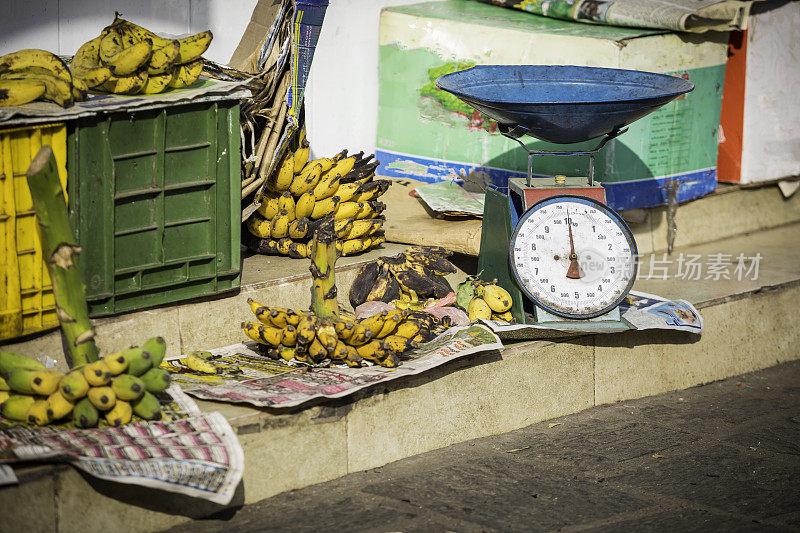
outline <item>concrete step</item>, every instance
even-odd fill
[[[676,279],[677,263],[672,264],[665,278],[641,279],[634,288],[667,297],[687,299],[700,309],[705,324],[702,338],[674,332],[645,331],[580,337],[558,342],[519,342],[500,352],[478,354],[451,362],[428,373],[386,383],[344,399],[291,410],[257,409],[250,406],[199,401],[202,410],[222,412],[235,428],[245,453],[245,477],[229,509],[283,492],[332,479],[470,439],[502,433],[595,406],[689,387],[800,358],[797,302],[800,297],[800,249],[797,245],[800,225],[796,224],[676,250],[672,257],[700,256],[705,264],[718,254],[734,258],[727,275],[732,275],[736,256],[761,256],[757,279],[707,279],[705,269],[699,279]],[[131,531],[152,531],[166,528],[192,518],[228,512],[218,506],[142,487],[128,487],[95,480],[66,467],[40,466],[16,469],[21,485],[0,490],[0,500],[10,523],[32,523],[33,530],[68,530],[79,524],[84,531],[105,531],[123,527]],[[266,283],[247,290],[300,308],[308,292],[283,283]],[[237,309],[218,307],[196,331],[208,344],[213,335],[199,331],[203,328],[230,328],[248,310],[241,304]],[[182,346],[201,345],[201,341],[181,335]],[[641,271],[645,277],[650,273],[650,258],[645,258]],[[202,302],[198,306],[223,306],[220,302]]]

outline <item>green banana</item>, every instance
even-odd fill
[[[169,372],[160,368],[152,368],[140,377],[145,386],[146,390],[152,393],[156,393],[164,391],[169,387],[171,380]]]
[[[0,375],[5,375],[13,368],[19,367],[37,369],[42,369],[46,368],[43,364],[35,360],[12,352],[0,350]]]
[[[130,374],[122,374],[114,378],[111,383],[111,387],[117,398],[126,401],[133,401],[139,399],[145,391],[145,386],[141,379]]]
[[[90,387],[83,373],[80,369],[75,369],[63,377],[62,377],[59,383],[59,389],[65,398],[71,402],[75,402],[86,395]]]
[[[23,394],[11,394],[0,406],[0,415],[7,419],[19,421],[26,421],[27,419],[28,411],[35,401],[35,397]]]
[[[127,349],[123,352],[128,362],[128,373],[134,376],[140,376],[150,369],[153,365],[153,361],[151,353],[149,351],[145,351],[143,347],[132,347]]]
[[[160,402],[154,395],[149,392],[144,392],[140,399],[137,400],[132,403],[133,411],[136,415],[147,420],[156,420],[160,419],[162,415]]]
[[[150,354],[153,368],[156,368],[160,366],[164,358],[166,351],[166,343],[163,337],[157,336],[149,339],[142,345],[142,349]]]
[[[73,422],[77,428],[85,428],[96,427],[99,420],[99,413],[87,396],[76,403],[73,409]]]

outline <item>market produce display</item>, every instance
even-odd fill
[[[165,391],[170,384],[170,373],[159,367],[166,353],[166,343],[162,337],[153,337],[139,347],[131,347],[122,352],[109,354],[97,361],[73,368],[66,374],[54,369],[45,368],[40,362],[8,351],[0,351],[0,415],[7,419],[26,422],[40,426],[61,421],[71,421],[79,428],[96,427],[103,418],[108,425],[117,426],[129,423],[134,415],[147,420],[161,419],[161,405],[155,394]]]
[[[54,54],[41,49],[24,49],[0,57],[0,106],[22,105],[37,100],[50,101],[66,108],[72,106],[75,100],[84,100],[88,89],[83,79],[75,79],[64,61]]]
[[[320,158],[308,162],[309,148],[304,147],[286,155],[279,168],[268,180],[266,193],[259,208],[247,221],[247,228],[252,237],[247,242],[249,248],[258,253],[288,255],[294,258],[310,257],[309,241],[311,237],[320,226],[332,220],[336,236],[336,247],[341,255],[351,255],[363,252],[383,243],[382,228],[385,219],[380,215],[386,206],[377,200],[389,188],[390,180],[374,180],[374,169],[380,164],[371,155],[363,158],[363,152],[348,156],[346,149],[330,158]]]
[[[207,30],[185,38],[171,39],[161,37],[149,30],[124,19],[117,14],[112,24],[103,29],[100,35],[82,45],[73,59],[73,71],[76,77],[81,76],[89,86],[97,90],[117,94],[155,94],[171,89],[186,87],[196,81],[202,72],[203,64],[202,54],[207,50],[213,38],[212,32]],[[95,77],[88,81],[90,74],[104,68],[110,70],[111,74],[101,81],[102,76]]]
[[[499,320],[510,322],[515,321],[510,311],[512,304],[511,294],[497,284],[497,280],[488,282],[475,278],[470,278],[458,286],[457,297],[457,303],[467,310],[470,320],[482,319]]]
[[[426,298],[442,298],[454,291],[444,276],[456,272],[456,267],[447,259],[452,253],[441,247],[411,247],[404,252],[391,257],[382,257],[361,267],[356,276],[349,294],[349,300],[354,309],[367,301],[380,301],[392,304],[400,308],[420,309],[425,306]]]

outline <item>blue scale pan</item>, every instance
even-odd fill
[[[667,75],[639,71],[593,67],[532,65],[489,65],[475,67],[441,76],[436,81],[437,87],[451,93],[481,112],[497,121],[501,132],[514,138],[527,135],[549,142],[561,144],[576,143],[615,133],[625,126],[645,116],[681,95],[693,90],[694,84],[681,78]]]

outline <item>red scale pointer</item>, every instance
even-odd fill
[[[569,231],[570,247],[570,256],[569,254],[570,264],[566,276],[568,279],[578,279],[582,278],[578,262],[578,257],[575,251],[572,229],[571,228],[571,219],[567,210],[567,222]]]

